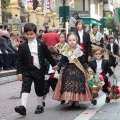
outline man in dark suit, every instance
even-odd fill
[[[44,86],[45,68],[45,59],[47,59],[49,63],[53,66],[57,65],[56,64],[55,60],[54,60],[49,51],[47,47],[43,41],[38,39],[36,39],[37,28],[35,24],[31,23],[26,23],[24,27],[25,36],[27,40],[21,44],[20,45],[18,50],[17,61],[17,68],[18,80],[22,80],[23,81],[22,88],[21,106],[16,106],[15,109],[16,112],[22,115],[26,115],[26,107],[28,95],[29,94],[31,90],[31,86],[34,79],[35,89],[35,91],[37,96],[38,104],[35,111],[35,114],[43,113],[44,111],[43,105],[42,104],[44,93]]]

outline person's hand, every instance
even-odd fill
[[[17,47],[21,44],[19,42],[16,42],[16,47]]]
[[[22,81],[22,74],[18,74],[18,80],[21,81]]]
[[[5,52],[6,53],[8,54],[9,53],[6,49]]]
[[[91,61],[92,57],[90,56],[88,56],[88,62]]]
[[[111,76],[114,78],[116,78],[116,75],[114,74]]]
[[[54,71],[55,71],[59,69],[59,67],[57,65],[52,68]]]
[[[93,72],[94,71],[90,68],[87,69],[88,73],[92,74]]]

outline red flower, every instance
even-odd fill
[[[116,89],[115,92],[117,94],[119,94],[120,93],[119,89]]]
[[[114,85],[114,89],[118,89],[119,87],[120,86]]]
[[[110,81],[108,81],[108,88],[111,88],[112,86]]]
[[[102,72],[99,74],[102,75],[103,79],[107,78],[106,77],[106,75]]]

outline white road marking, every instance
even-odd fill
[[[91,105],[84,111],[78,116],[73,120],[90,120],[91,117],[102,107],[105,103],[105,99],[106,95],[105,94],[103,95],[98,99],[97,100],[97,105],[95,106]],[[120,86],[120,82],[118,82],[118,86]],[[84,113],[89,113],[87,114]]]

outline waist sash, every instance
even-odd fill
[[[87,80],[88,76],[87,71],[86,71],[79,61],[76,57],[73,52],[70,48],[69,48],[65,50],[65,52],[69,57],[75,64],[77,67],[78,65],[78,67],[84,74]]]

